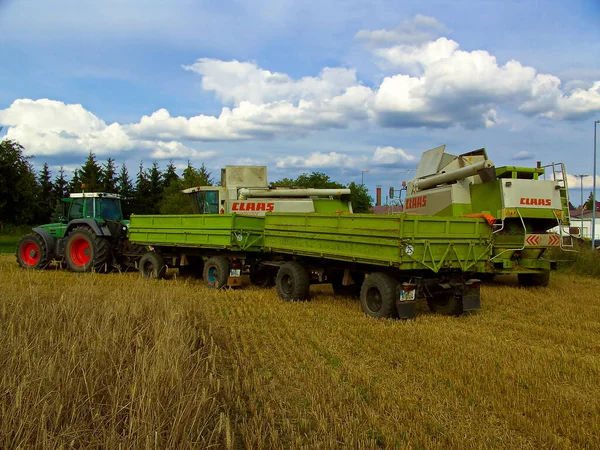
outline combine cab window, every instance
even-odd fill
[[[197,193],[197,198],[199,210],[200,214],[219,214],[219,191],[201,191]]]
[[[101,217],[106,220],[113,220],[118,221],[122,220],[122,214],[120,202],[118,199],[102,198],[98,200]]]

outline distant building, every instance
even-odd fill
[[[375,214],[395,214],[400,213],[404,210],[403,209],[401,205],[377,205],[370,208],[371,212]]]

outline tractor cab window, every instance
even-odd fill
[[[122,220],[122,214],[121,207],[119,199],[109,198],[103,198],[99,199],[98,198],[100,216],[106,220],[113,220],[118,221]]]
[[[197,193],[197,198],[199,210],[200,214],[219,214],[219,192],[215,190],[216,191],[201,191]]]
[[[70,220],[76,219],[80,219],[89,217],[93,217],[94,212],[93,209],[93,198],[77,198],[72,201],[69,213]]]

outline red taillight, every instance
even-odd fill
[[[403,291],[405,292],[409,292],[414,291],[417,287],[417,285],[413,283],[403,283],[402,286]]]

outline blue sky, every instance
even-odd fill
[[[253,1],[107,0],[102,2],[19,0],[0,0],[0,122],[6,135],[21,142],[38,165],[47,162],[55,169],[62,164],[69,170],[82,164],[90,148],[103,160],[110,156],[134,172],[142,159],[147,167],[156,159],[163,168],[171,158],[179,165],[205,163],[215,174],[226,164],[266,164],[270,180],[319,170],[342,182],[359,181],[364,169],[366,186],[373,192],[376,184],[396,186],[417,163],[421,152],[444,143],[451,154],[483,147],[497,164],[533,165],[537,162],[565,161],[569,173],[592,173],[593,121],[600,118],[600,4],[599,0],[547,1],[361,1],[357,0]],[[590,176],[583,182],[586,197],[592,180]]]

